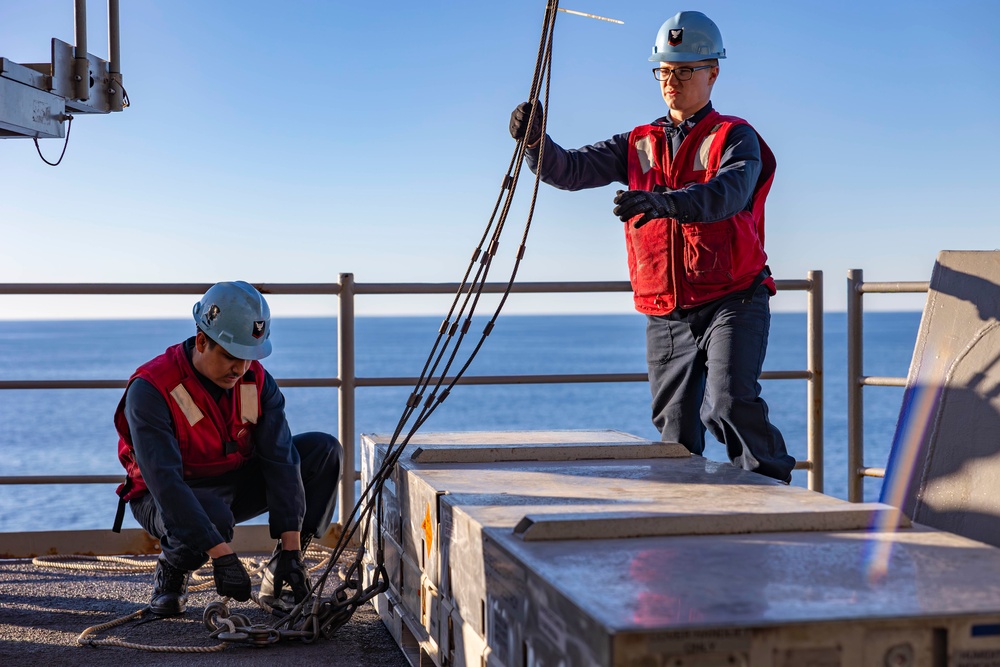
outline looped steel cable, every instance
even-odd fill
[[[373,517],[382,525],[382,493],[384,485],[408,443],[464,375],[492,331],[509,295],[526,248],[526,241],[535,209],[545,144],[545,118],[535,118],[540,94],[548,108],[552,47],[558,0],[548,0],[528,100],[532,104],[527,126],[539,121],[542,130],[537,169],[524,228],[506,286],[494,311],[473,348],[463,362],[458,361],[459,351],[468,333],[500,244],[519,180],[527,146],[528,131],[518,140],[487,225],[473,254],[391,438],[384,460],[362,492],[357,503],[345,521],[343,530],[325,570],[314,585],[311,595],[274,626],[280,628],[319,631],[328,637],[349,620],[357,608],[388,588],[389,582],[384,563],[384,544],[382,532],[376,529],[374,561],[370,582],[365,586],[363,561],[369,541]],[[342,582],[329,597],[323,599],[322,594],[332,568],[360,530],[360,545],[355,560],[342,574]],[[456,364],[459,370],[449,379],[448,374]]]

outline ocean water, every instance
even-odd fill
[[[112,416],[122,392],[118,389],[0,390],[0,475],[123,474],[117,456]],[[421,428],[422,432],[439,431],[551,429],[616,429],[654,440],[658,437],[649,420],[649,391],[643,383],[478,386],[458,385]],[[0,380],[126,379],[137,366],[193,332],[193,324],[181,320],[0,322]],[[466,375],[645,372],[643,316],[631,315],[502,316]],[[0,532],[109,528],[118,502],[112,485],[0,485]],[[418,376],[441,324],[438,317],[361,317],[356,324],[356,372],[359,377]],[[846,315],[834,312],[825,316],[825,493],[845,499],[847,486],[846,419]],[[273,327],[274,352],[264,364],[277,379],[336,376],[336,320],[330,317],[276,320]],[[921,313],[866,313],[864,374],[883,376],[906,376]],[[780,428],[793,457],[806,458],[806,384],[800,380],[766,380],[761,382],[772,420]],[[902,397],[902,388],[865,387],[865,464],[885,466]],[[285,388],[291,431],[337,431],[337,391],[325,388]],[[765,370],[802,370],[806,364],[806,319],[803,313],[775,313]],[[356,434],[393,432],[411,388],[358,388]],[[465,360],[486,320],[473,324],[459,359]],[[870,479],[865,482],[865,500],[877,500],[882,480]],[[725,448],[711,440],[705,456],[725,461]],[[806,486],[806,472],[793,475],[793,484]],[[127,511],[125,527],[138,527]]]

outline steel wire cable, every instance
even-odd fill
[[[273,623],[274,628],[296,628],[329,635],[349,620],[355,608],[388,588],[384,563],[384,543],[382,530],[376,529],[373,580],[365,587],[363,564],[374,517],[382,527],[382,490],[397,462],[414,435],[446,398],[468,369],[492,331],[509,296],[526,249],[526,242],[535,210],[545,143],[545,115],[536,119],[537,102],[544,83],[544,108],[548,108],[551,74],[551,57],[558,0],[548,0],[528,99],[531,106],[527,127],[540,122],[541,134],[538,162],[524,228],[506,286],[492,315],[475,345],[455,375],[445,382],[468,332],[485,287],[512,206],[526,151],[529,133],[518,139],[487,225],[474,251],[435,340],[386,449],[385,457],[365,487],[348,517],[325,570],[314,584],[310,596],[297,605],[283,618]],[[328,599],[322,597],[330,572],[360,529],[361,539],[355,560],[343,575],[344,581]],[[415,419],[404,437],[399,438],[415,413]],[[327,616],[317,624],[318,615]],[[430,394],[423,398],[430,386]]]
[[[389,472],[394,464],[398,459],[399,455],[419,426],[444,399],[443,397],[437,397],[437,401],[433,402],[429,399],[424,403],[424,407],[418,422],[401,444],[397,441],[406,420],[412,413],[435,371],[456,329],[455,325],[448,326],[448,320],[443,324],[433,349],[441,347],[433,366],[430,365],[430,357],[424,369],[430,367],[431,373],[424,372],[418,383],[418,387],[414,391],[402,418],[399,423],[390,444],[390,448],[386,456],[385,464],[380,472]],[[513,187],[509,186],[504,187],[508,192],[501,217],[491,239],[493,252],[489,252],[485,255],[486,261],[481,261],[474,284],[475,288],[465,289],[468,281],[468,274],[471,273],[472,262],[466,272],[466,276],[459,288],[449,313],[449,318],[454,313],[455,307],[464,291],[466,296],[455,320],[460,319],[468,305],[470,298],[478,298],[481,293],[492,256],[495,252],[495,248],[504,222],[512,199]],[[512,164],[515,171],[515,178],[519,173],[520,165],[524,150],[524,142],[520,141],[517,145],[514,159],[512,159]],[[363,495],[363,497],[371,492],[373,487],[384,481],[385,475],[376,474]],[[489,232],[489,228],[493,226],[495,220],[491,219],[486,232],[476,250],[473,260],[482,253],[482,247]],[[464,327],[450,359],[453,359],[468,329]],[[547,22],[550,27],[546,33],[546,40],[543,44],[551,45],[551,21],[547,16]],[[532,98],[536,97],[538,73],[533,81]],[[444,374],[442,375],[435,386],[435,393],[440,387]],[[445,345],[441,345],[441,339],[446,333],[449,340],[445,341]],[[506,292],[508,294],[513,281],[513,277],[509,282]],[[509,172],[504,182],[513,180]],[[545,51],[540,51],[539,61],[545,55]],[[482,340],[489,332],[485,330]],[[471,359],[466,363],[465,368],[471,363]],[[541,65],[537,64],[538,69],[541,69]],[[344,531],[350,532],[353,537],[353,531]],[[497,200],[503,199],[502,195]],[[455,381],[448,386],[453,386]],[[414,395],[418,400],[413,400]],[[551,6],[558,3],[550,3]]]
[[[514,157],[512,161],[513,175],[510,166],[505,181],[506,199],[502,195],[497,199],[504,199],[504,204],[486,253],[477,274],[473,289],[465,290],[466,295],[458,315],[458,319],[469,308],[466,325],[462,327],[454,348],[421,412],[413,426],[401,443],[397,440],[403,424],[402,418],[390,444],[385,461],[379,472],[386,475],[376,475],[377,482],[385,482],[385,476],[391,471],[405,447],[419,428],[442,402],[470,365],[491,331],[511,289],[523,251],[524,244],[534,207],[538,181],[537,176],[529,214],[520,250],[500,303],[475,348],[462,367],[443,392],[438,393],[464,339],[487,278],[512,201],[519,175],[526,143],[523,139],[517,143]],[[547,14],[545,32],[538,62],[535,67],[540,71],[547,62],[550,69],[550,59],[553,22]],[[538,75],[536,71],[529,102],[537,99]],[[447,346],[446,342],[435,363],[439,363]],[[550,3],[550,10],[554,19],[554,3]],[[430,379],[425,379],[422,386],[425,390]],[[455,330],[454,324],[447,335],[452,336]],[[476,252],[482,251],[482,241]],[[491,218],[488,228],[494,225]],[[418,397],[424,392],[416,391]],[[460,288],[456,301],[462,292]]]

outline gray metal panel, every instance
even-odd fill
[[[948,641],[1000,652],[995,637],[970,635],[970,626],[987,627],[1000,622],[1000,588],[993,583],[1000,574],[1000,551],[958,536],[925,528],[897,532],[859,531],[525,542],[510,533],[523,507],[460,505],[461,497],[442,496],[442,513],[451,518],[453,541],[443,552],[459,619],[488,637],[491,648],[500,641],[516,666],[525,658],[518,650],[529,651],[534,659],[573,655],[566,664],[624,665],[687,664],[710,644],[719,649],[713,665],[746,663],[727,661],[729,656],[749,655],[752,650],[785,656],[784,662],[754,661],[748,664],[803,665],[808,656],[844,656],[842,662],[818,663],[845,666],[881,664],[895,645],[889,640],[903,633],[922,658],[913,664],[926,664],[935,630],[948,633]],[[874,566],[879,548],[889,545],[884,571]],[[685,662],[666,662],[667,656],[687,656]],[[860,657],[877,654],[878,662]],[[646,662],[658,655],[664,662]]]
[[[419,479],[436,492],[463,496],[465,504],[488,505],[515,505],[604,506],[611,510],[620,509],[625,505],[642,505],[679,513],[732,512],[807,512],[815,508],[850,508],[850,504],[836,498],[785,485],[766,477],[740,470],[728,463],[719,463],[697,456],[680,459],[673,458],[619,461],[606,460],[501,462],[486,464],[445,464],[421,465],[401,459],[398,466],[404,474]]]
[[[687,458],[691,453],[680,443],[650,442],[631,444],[595,442],[582,444],[538,445],[523,444],[504,446],[476,446],[458,445],[454,446],[416,447],[409,458],[420,463],[494,463],[508,461],[565,461],[595,459],[613,459],[617,460],[659,458]]]
[[[588,513],[593,519],[603,515],[670,513],[688,523],[682,532],[693,531],[692,522],[710,525],[714,514],[729,514],[724,531],[781,530],[782,523],[803,526],[826,519],[834,526],[857,525],[861,510],[841,500],[778,483],[774,480],[699,457],[640,460],[510,461],[483,464],[459,463],[426,465],[402,459],[396,469],[396,497],[386,492],[382,501],[398,505],[402,550],[418,563],[436,587],[445,587],[441,530],[441,503],[446,499],[453,504],[485,506],[514,506],[518,520],[529,513],[536,519],[570,513]],[[589,530],[592,536],[603,529],[619,531],[629,525],[624,523],[575,525],[569,531]],[[829,516],[835,511],[852,512],[848,525]],[[821,512],[806,519],[800,515]],[[713,529],[703,526],[699,532]]]
[[[1000,561],[1000,553],[994,548],[944,532],[919,528],[896,532],[789,533],[645,538],[552,542],[523,542],[512,535],[509,526],[517,512],[502,513],[513,508],[456,507],[456,511],[491,525],[482,532],[527,569],[613,632],[655,628],[748,627],[844,620],[856,621],[908,617],[940,618],[945,616],[1000,612]],[[891,545],[884,571],[872,568],[873,556],[883,542]],[[506,518],[508,526],[495,525]]]
[[[915,521],[1000,546],[1000,415],[1000,290],[1000,252],[966,252],[946,251],[939,254],[930,280],[930,288],[913,356],[881,500],[900,507]]]
[[[562,532],[587,530],[590,537],[601,537],[601,531],[622,531],[630,522],[618,520],[626,513],[637,516],[669,513],[686,525],[680,532],[712,530],[712,514],[727,513],[726,531],[780,530],[792,520],[797,528],[832,520],[828,527],[858,526],[870,517],[869,510],[800,488],[785,486],[773,480],[697,456],[674,458],[615,461],[610,459],[505,461],[472,463],[428,463],[401,458],[383,495],[387,533],[400,542],[403,551],[447,597],[456,588],[449,576],[448,532],[451,522],[442,514],[445,501],[450,505],[514,506],[511,528],[528,512],[536,521],[573,512],[598,521],[561,525]],[[427,434],[422,445],[451,451],[461,448],[488,451],[501,441],[535,459],[542,448],[608,457],[604,449],[644,447],[646,442],[632,436],[616,437],[623,445],[596,445],[609,439],[606,432],[551,432]],[[380,436],[363,436],[362,458],[365,481],[385,458],[387,445]],[[482,624],[484,601],[474,595],[458,607]],[[648,531],[656,521],[640,522],[631,521],[631,530]],[[469,557],[481,564],[481,551],[477,551]],[[601,515],[614,517],[610,523],[599,521]],[[846,513],[840,518],[831,518],[837,511]]]
[[[428,507],[437,518],[427,523],[435,533],[431,540],[415,543],[432,547],[425,561],[445,595],[463,596],[451,578],[456,568],[479,567],[481,547],[462,545],[468,552],[457,557],[449,552],[457,539],[476,539],[481,527],[454,523],[449,514],[454,506],[485,513],[498,512],[493,521],[484,521],[484,526],[502,525],[510,531],[526,516],[557,518],[568,513],[587,516],[593,521],[570,524],[567,532],[586,532],[589,538],[600,538],[602,530],[618,534],[627,522],[593,522],[603,515],[618,518],[627,513],[637,515],[667,512],[709,530],[719,530],[712,514],[741,514],[740,531],[760,530],[763,525],[775,526],[775,515],[784,515],[786,525],[791,515],[842,511],[851,513],[852,525],[856,525],[858,508],[848,503],[796,487],[787,487],[767,478],[698,457],[622,462],[586,461],[571,463],[543,462],[512,462],[482,466],[455,464],[418,467],[408,462],[405,467],[408,488],[423,488],[422,501],[400,502],[400,511],[416,513],[426,520]],[[479,618],[477,593],[472,593],[458,605],[463,614],[472,612]],[[456,538],[448,531],[464,531],[466,538]],[[726,529],[736,530],[731,522]]]
[[[23,64],[18,64],[6,58],[0,58],[0,77],[7,78],[40,90],[48,90],[48,75],[43,71],[49,65]]]
[[[615,430],[568,430],[496,431],[422,432],[415,434],[408,444],[411,448],[420,447],[425,448],[461,446],[468,448],[485,447],[501,445],[514,446],[534,446],[546,444],[562,445],[599,443],[606,444],[620,443],[625,444],[650,443],[647,439]],[[391,435],[374,433],[362,435],[362,439],[370,443],[379,444],[389,444]]]
[[[46,91],[39,90],[12,78],[0,75],[0,136],[10,136],[48,138],[63,138],[65,134],[62,118],[65,113],[65,104],[63,99]],[[10,66],[9,61],[5,61],[4,66]]]
[[[525,514],[511,532],[524,541],[606,539],[642,537],[755,533],[859,530],[875,526],[902,528],[909,527],[910,521],[896,508],[876,503],[843,507],[815,509],[808,512],[797,510],[777,512],[717,512],[710,508],[686,514],[666,511],[656,512],[644,508],[637,511],[575,512],[559,514]]]
[[[691,457],[685,448],[675,443],[660,443],[612,430],[552,430],[527,432],[491,431],[417,434],[408,445],[415,456],[401,458],[398,465],[387,478],[382,496],[386,532],[401,544],[403,552],[419,565],[435,586],[441,586],[439,543],[438,497],[452,489],[476,494],[484,489],[513,488],[516,481],[495,480],[483,485],[462,486],[455,481],[486,465],[496,471],[509,470],[508,477],[519,477],[522,463],[547,460],[569,464],[580,459],[610,461],[620,458],[632,460],[639,456],[656,457]],[[362,483],[367,484],[382,466],[390,446],[390,436],[381,434],[363,434],[361,452]],[[426,478],[420,475],[408,476],[400,472],[413,468],[422,470],[432,468],[441,469],[446,479]],[[633,474],[632,467],[612,464],[617,472],[608,473],[606,467],[598,469],[597,475]],[[464,461],[462,464],[444,465],[441,461]],[[586,490],[577,488],[575,495],[586,494]],[[471,502],[492,502],[487,497]],[[509,496],[502,502],[512,502],[514,497]],[[584,486],[591,486],[592,480],[583,482]],[[558,467],[553,474],[561,474]]]
[[[858,505],[781,483],[725,464],[695,456],[671,459],[426,463],[402,459],[394,472],[403,537],[401,563],[410,569],[398,586],[402,607],[430,633],[426,643],[436,664],[470,662],[482,652],[488,665],[554,664],[611,666],[752,664],[760,666],[930,664],[946,653],[947,664],[967,666],[976,655],[1000,654],[1000,637],[989,633],[1000,624],[1000,550],[954,535],[919,526],[902,530],[885,529],[900,513],[877,504]],[[526,517],[555,527],[573,539],[527,541],[514,532]],[[463,447],[478,434],[430,434],[439,447]],[[372,462],[385,455],[385,444],[369,437],[364,443]],[[538,446],[530,432],[504,436],[528,448]],[[622,538],[622,534],[661,532],[668,534]],[[413,587],[419,562],[419,597]],[[914,656],[914,663],[898,662],[898,656]]]
[[[78,71],[75,56],[75,47],[54,37],[51,44],[52,58],[52,75],[51,80],[52,92],[64,98],[67,106],[75,113],[108,113],[112,111],[121,111],[120,106],[115,105],[116,96],[112,89],[117,85],[112,81],[107,62],[89,53],[87,55],[87,66],[89,81],[83,82],[87,93],[87,98],[83,100],[77,98],[77,88],[74,77]],[[120,90],[117,96],[120,100]]]

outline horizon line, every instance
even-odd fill
[[[102,317],[98,316],[86,317],[0,317],[0,323],[29,322],[88,322],[191,321],[189,317],[145,315],[124,318],[112,316]],[[592,317],[625,316],[633,315],[642,317],[644,315],[636,311],[580,312],[521,312],[503,313],[503,317],[576,317],[585,316]],[[354,319],[397,318],[438,318],[442,316],[438,313],[375,313],[361,314],[355,313]],[[290,319],[339,319],[337,314],[296,313],[298,314],[284,314],[271,318],[275,321]],[[920,309],[866,309],[864,314],[875,313],[922,313]],[[804,315],[808,312],[804,310],[772,310],[771,315]],[[846,309],[824,310],[824,314],[846,314]],[[477,313],[472,317],[492,317],[493,313]]]

